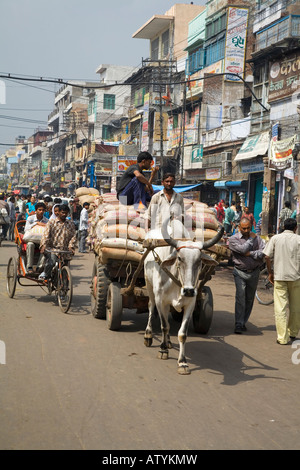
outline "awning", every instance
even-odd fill
[[[132,35],[133,38],[152,39],[158,35],[162,30],[166,30],[171,24],[174,20],[174,16],[160,15],[155,15],[147,21],[141,28]]]
[[[199,184],[191,185],[178,185],[173,188],[175,192],[179,193],[188,191],[193,189],[201,185],[203,183],[197,183]],[[153,188],[155,192],[162,190],[165,187],[162,185],[152,185]]]
[[[227,185],[225,186],[231,189],[236,188],[242,188],[240,187],[244,185],[242,184],[247,182],[247,180],[239,180],[237,181],[226,181],[225,185]]]
[[[215,181],[214,186],[214,187],[222,189],[226,189],[226,181]]]
[[[142,114],[138,114],[140,115],[137,115],[131,119],[130,118],[130,123],[132,123],[136,121],[141,119],[142,118]]]
[[[268,131],[260,134],[249,137],[245,140],[241,148],[235,158],[235,161],[248,160],[256,157],[259,155],[265,155],[268,149],[270,140],[269,133]]]
[[[221,180],[223,181],[216,181],[214,184],[215,187],[221,189],[231,189],[240,188],[244,185],[242,184],[247,182],[247,180],[243,180],[231,181]]]

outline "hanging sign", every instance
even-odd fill
[[[228,20],[226,34],[225,57],[225,73],[228,72],[237,74],[243,77],[245,60],[246,41],[248,22],[248,9],[243,8],[229,7],[228,10]],[[237,76],[229,74],[225,76],[225,80],[230,81],[240,81]]]
[[[273,170],[277,170],[278,171],[287,169],[292,167],[293,161],[293,157],[292,152],[295,146],[296,139],[296,135],[292,136],[292,137],[275,142],[271,140],[269,148],[269,168]]]

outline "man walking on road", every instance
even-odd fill
[[[274,303],[275,321],[277,333],[277,343],[283,345],[289,343],[290,337],[293,341],[298,334],[300,327],[300,236],[295,233],[297,229],[297,222],[294,218],[289,218],[284,221],[284,231],[280,234],[274,235],[265,247],[264,252],[270,280],[274,285]],[[274,270],[272,268],[272,262],[273,260]],[[288,313],[288,304],[289,306],[289,316]]]
[[[235,333],[240,334],[247,329],[245,325],[249,318],[252,310],[260,272],[260,267],[262,266],[264,254],[263,253],[264,243],[261,238],[251,231],[252,224],[249,219],[242,217],[239,226],[239,232],[229,238],[229,247],[232,252],[234,267],[233,273],[236,287],[235,312]]]
[[[80,214],[79,233],[79,252],[81,253],[85,253],[87,252],[86,247],[86,240],[88,233],[88,222],[89,216],[88,211],[90,203],[86,202],[84,203],[83,204],[83,208]]]

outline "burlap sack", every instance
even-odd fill
[[[93,188],[81,187],[76,189],[75,192],[76,197],[78,197],[86,195],[99,195],[99,191],[97,189]]]

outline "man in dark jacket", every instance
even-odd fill
[[[236,288],[235,313],[235,333],[240,334],[247,329],[245,325],[249,318],[252,310],[260,272],[260,268],[264,261],[264,256],[263,251],[265,244],[261,238],[251,231],[252,224],[249,219],[242,217],[239,226],[239,232],[229,238],[229,247],[232,253],[234,268],[233,272]]]

